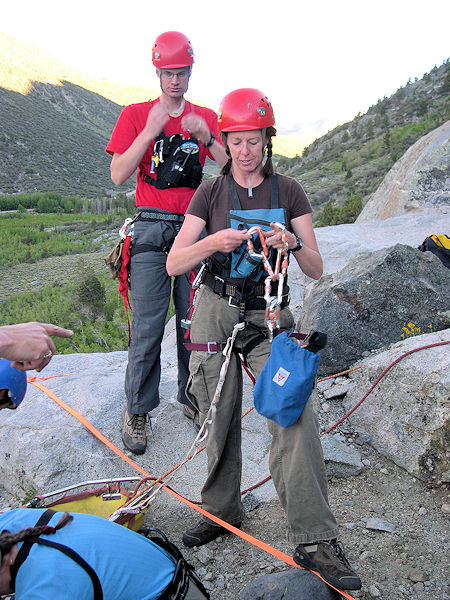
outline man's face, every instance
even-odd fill
[[[5,408],[13,408],[14,406],[9,397],[8,390],[6,389],[0,389],[0,410],[4,409]]]
[[[157,74],[160,79],[161,87],[164,94],[172,98],[181,98],[187,90],[191,72],[191,68],[189,66],[176,69],[157,69]]]

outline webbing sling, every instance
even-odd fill
[[[96,573],[90,565],[77,553],[72,549],[65,545],[38,537],[34,537],[24,541],[11,568],[11,581],[10,585],[12,590],[15,590],[15,582],[17,574],[24,561],[26,560],[33,544],[37,544],[57,549],[73,560],[86,571],[92,581],[94,592],[94,600],[103,600],[103,592],[100,582]],[[40,526],[48,524],[55,513],[57,512],[51,509],[47,509],[40,517],[34,526]]]

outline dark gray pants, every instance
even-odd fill
[[[132,310],[131,335],[125,381],[125,389],[128,411],[132,413],[147,413],[159,405],[159,387],[161,368],[160,359],[161,345],[171,294],[171,280],[166,271],[166,252],[150,250],[133,255],[130,264],[130,298]],[[172,292],[176,314],[178,373],[178,401],[183,404],[190,404],[185,395],[185,389],[189,373],[189,353],[183,346],[184,331],[180,325],[181,319],[186,318],[189,309],[190,289],[187,275],[182,275],[174,278]],[[142,221],[138,220],[134,224],[133,245],[134,249],[146,244],[162,247],[169,246],[177,233],[172,223]]]

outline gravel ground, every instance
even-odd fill
[[[368,445],[364,444],[359,448],[366,466],[360,475],[344,479],[333,479],[330,483],[330,501],[339,523],[347,557],[362,579],[363,589],[352,594],[355,598],[367,600],[374,598],[385,600],[450,600],[450,589],[446,580],[448,571],[448,492],[443,488],[431,489],[379,454]],[[258,576],[293,568],[234,535],[227,535],[198,549],[186,549],[180,540],[184,529],[197,521],[199,515],[167,494],[159,495],[147,514],[146,523],[151,526],[153,522],[163,529],[173,542],[178,544],[210,591],[212,600],[238,600],[241,589]],[[284,552],[291,555],[295,548],[284,539],[285,515],[276,499],[261,503],[247,515],[242,527],[245,531]],[[384,527],[392,531],[382,531],[368,527]],[[258,489],[251,493],[258,498]]]

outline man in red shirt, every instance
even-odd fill
[[[188,38],[182,33],[171,31],[159,35],[152,49],[152,59],[163,92],[157,100],[126,106],[119,117],[106,150],[111,156],[111,179],[117,185],[121,185],[136,171],[136,204],[139,215],[133,225],[130,270],[130,287],[133,315],[125,384],[127,404],[123,414],[122,437],[125,446],[136,455],[145,452],[147,442],[145,428],[148,413],[159,405],[160,349],[171,292],[171,280],[166,271],[167,254],[184,218],[184,214],[195,191],[201,181],[203,168],[207,155],[222,167],[228,160],[217,127],[217,116],[212,110],[192,104],[185,99],[193,62],[193,50]],[[181,320],[187,316],[189,308],[190,286],[187,275],[174,277],[172,293],[176,312],[178,371],[178,401],[183,404],[183,413],[192,419],[197,415],[184,392],[189,372],[189,354],[184,347]]]

